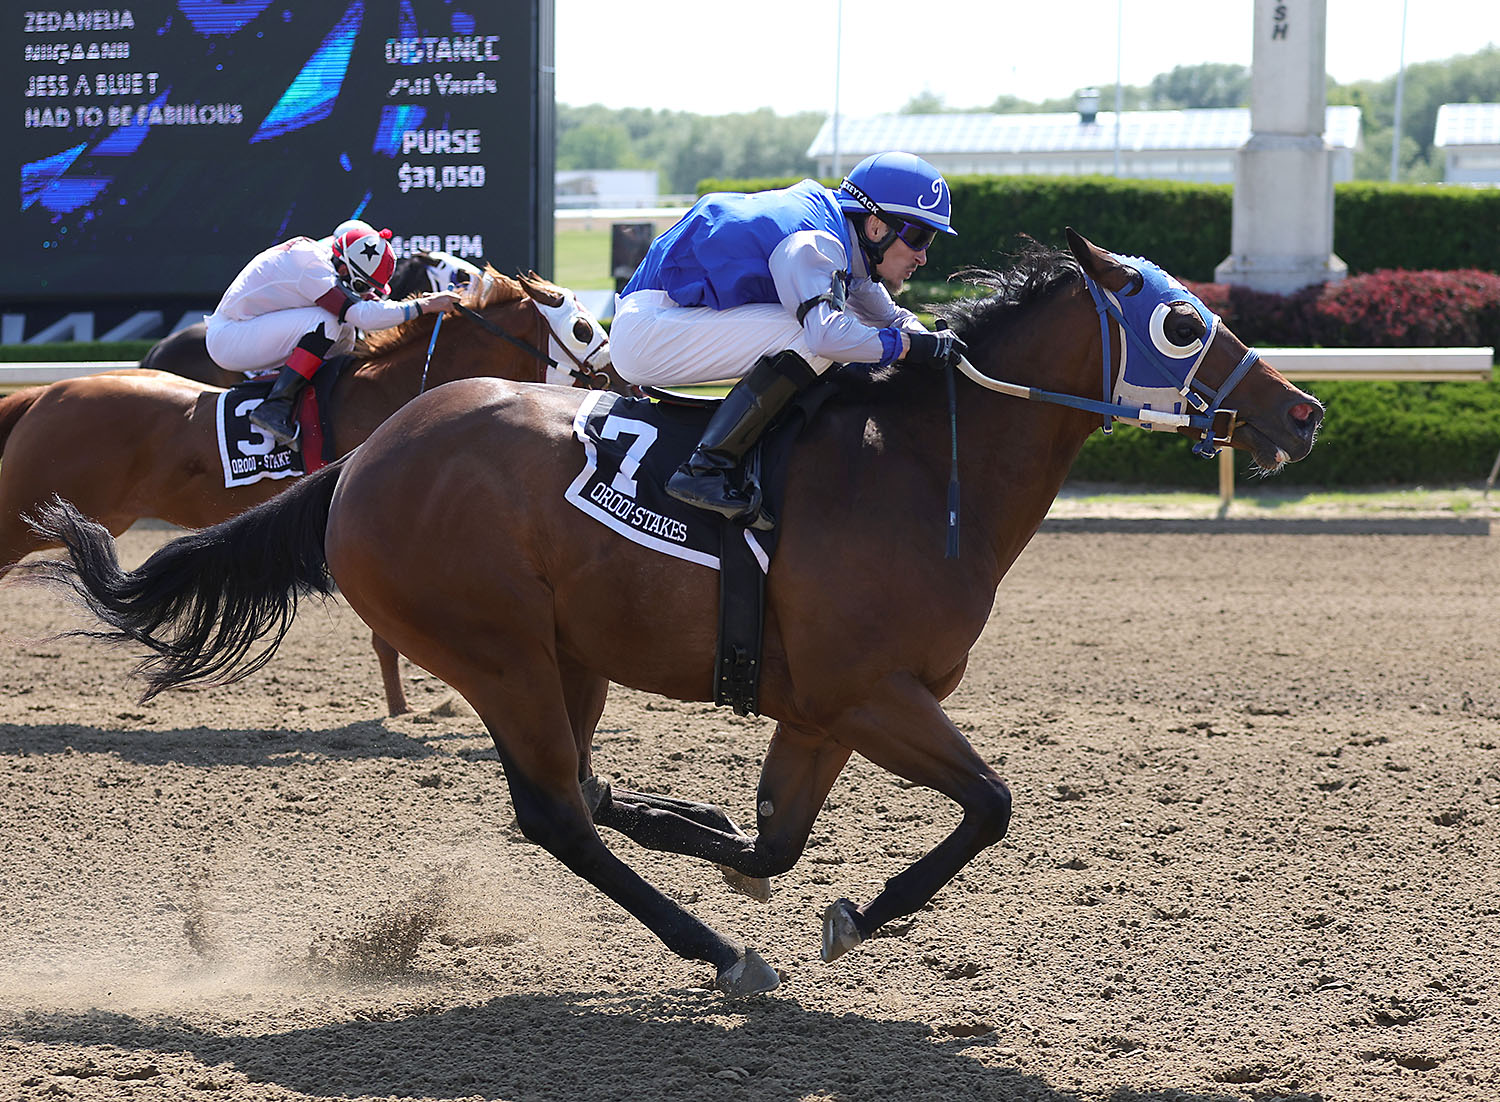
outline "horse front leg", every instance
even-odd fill
[[[828,730],[831,737],[894,774],[947,795],[962,807],[963,817],[954,831],[920,859],[887,881],[884,890],[862,908],[845,897],[828,906],[824,915],[822,958],[828,963],[865,940],[887,921],[918,911],[978,853],[1002,839],[1008,830],[1012,800],[1007,786],[980,757],[944,713],[935,695],[913,676],[904,674],[889,677],[869,700],[844,715]]]

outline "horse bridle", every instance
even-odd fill
[[[958,360],[958,369],[979,386],[1014,397],[1062,405],[1103,415],[1106,433],[1116,418],[1162,429],[1196,428],[1202,434],[1191,450],[1200,457],[1213,458],[1222,447],[1229,446],[1234,432],[1243,422],[1237,411],[1223,406],[1224,401],[1260,358],[1257,350],[1249,347],[1237,365],[1216,389],[1195,378],[1218,329],[1219,318],[1186,292],[1184,300],[1210,319],[1202,341],[1202,349],[1186,373],[1179,376],[1163,363],[1161,354],[1144,342],[1124,315],[1117,301],[1086,273],[1081,273],[1095,304],[1100,323],[1102,350],[1103,401],[995,380],[977,370],[965,357]],[[1164,411],[1114,400],[1114,365],[1109,329],[1112,320],[1121,334],[1121,379],[1127,345],[1133,345],[1145,360],[1180,395],[1191,412]],[[1222,418],[1224,429],[1217,429]]]
[[[1104,398],[1114,410],[1133,408],[1138,411],[1126,419],[1141,419],[1139,407],[1125,407],[1113,402],[1113,355],[1108,329],[1112,319],[1121,335],[1121,378],[1123,378],[1127,344],[1134,346],[1156,373],[1182,396],[1185,405],[1193,408],[1186,424],[1203,430],[1192,451],[1203,458],[1214,458],[1220,448],[1230,445],[1234,431],[1243,423],[1236,411],[1221,404],[1261,357],[1255,347],[1248,348],[1237,365],[1216,389],[1198,379],[1197,373],[1218,331],[1220,319],[1194,297],[1189,304],[1202,316],[1207,315],[1206,331],[1200,340],[1202,346],[1187,372],[1180,379],[1163,363],[1160,353],[1141,339],[1134,326],[1127,322],[1114,295],[1102,288],[1085,272],[1083,279],[1094,301],[1101,331]],[[1226,426],[1221,436],[1215,429],[1220,416],[1224,418]],[[1110,431],[1111,412],[1106,409],[1104,431]]]
[[[588,362],[600,349],[596,349],[587,359],[580,359],[552,330],[550,321],[534,300],[529,295],[527,300],[537,315],[539,333],[555,342],[575,365],[567,371],[575,380],[574,386],[597,390],[607,389],[614,385],[614,380],[607,370],[597,368]],[[485,330],[517,347],[544,365],[538,381],[545,382],[547,369],[559,366],[558,361],[528,342],[513,336],[475,310],[462,304],[455,304],[454,309]]]
[[[531,302],[551,338],[574,365],[568,372],[575,380],[573,385],[594,390],[611,389],[619,381],[608,369],[598,367],[591,361],[609,345],[607,333],[601,343],[585,356],[579,357],[568,344],[558,335],[546,310],[533,298]],[[597,319],[590,318],[590,324],[601,327]],[[555,361],[549,361],[549,366],[556,366]]]
[[[966,357],[960,356],[956,368],[981,387],[1010,396],[1065,406],[1103,415],[1106,433],[1115,417],[1162,429],[1197,428],[1202,432],[1192,452],[1208,459],[1216,455],[1221,447],[1228,446],[1237,427],[1243,423],[1236,412],[1221,404],[1260,358],[1258,352],[1250,347],[1217,390],[1195,379],[1219,326],[1219,318],[1188,291],[1173,283],[1173,300],[1186,302],[1208,320],[1198,353],[1190,367],[1179,376],[1162,360],[1162,353],[1144,343],[1112,294],[1100,287],[1085,271],[1080,273],[1094,301],[1101,329],[1103,392],[1102,401],[992,379],[975,368]],[[1163,411],[1115,400],[1115,376],[1109,327],[1112,320],[1121,333],[1120,381],[1123,385],[1127,346],[1133,344],[1155,371],[1166,378],[1169,387],[1178,392],[1192,412]],[[947,500],[947,558],[959,557],[959,494],[956,410],[952,368],[947,371],[952,460]],[[1221,435],[1215,426],[1222,416],[1226,425]],[[1158,292],[1154,309],[1164,303],[1165,295]],[[1136,293],[1146,284],[1139,270]]]

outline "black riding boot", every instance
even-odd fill
[[[309,380],[292,367],[283,366],[269,394],[248,416],[250,423],[260,428],[274,437],[278,444],[291,444],[297,438],[299,427],[296,422],[294,403]]]
[[[738,468],[744,456],[793,397],[817,380],[817,375],[800,355],[789,350],[759,359],[752,369],[731,389],[712,416],[692,456],[669,478],[665,490],[673,498],[732,519],[748,518],[748,523],[759,528],[771,528],[771,522],[761,512],[761,495],[757,486],[749,494],[730,484],[729,476]]]

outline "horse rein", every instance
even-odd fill
[[[567,371],[584,389],[606,390],[612,385],[612,381],[606,372],[598,370],[579,358],[562,342],[557,340],[544,313],[536,305],[535,300],[527,298],[537,314],[539,331],[544,333],[559,345],[575,366]],[[454,309],[488,332],[510,343],[546,366],[538,381],[545,381],[545,370],[560,366],[558,361],[529,343],[508,333],[473,309],[462,304],[455,304]]]

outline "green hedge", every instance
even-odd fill
[[[1113,252],[1147,257],[1184,279],[1200,271],[1211,277],[1214,267],[1230,253],[1230,188],[1159,181],[1122,182],[1105,177],[1041,178],[982,176],[953,180],[953,201],[960,237],[938,243],[929,262],[934,267],[1001,267],[1018,234],[1025,233],[1041,241],[1062,246],[1068,226]]]
[[[931,270],[952,271],[964,266],[995,267],[1020,232],[1060,247],[1066,225],[1113,252],[1145,256],[1182,279],[1208,282],[1231,249],[1232,186],[1098,177],[955,176],[950,180],[958,238],[944,238],[931,250]],[[1444,270],[1471,268],[1500,272],[1500,189],[1396,185],[1357,182],[1335,186],[1334,249],[1354,273],[1393,268]],[[788,186],[792,179],[704,180],[698,190],[751,191]]]
[[[155,342],[148,339],[111,342],[56,342],[40,344],[0,344],[0,362],[82,361],[101,360],[109,361],[140,360]]]
[[[1335,186],[1335,251],[1355,274],[1379,269],[1438,270],[1477,269],[1500,273],[1500,189],[1435,186],[1418,186],[1352,182]]]

